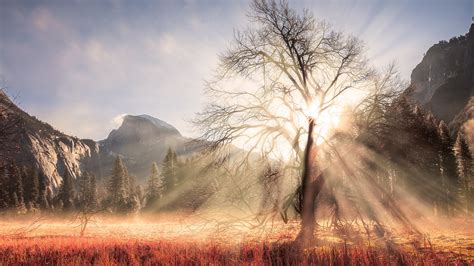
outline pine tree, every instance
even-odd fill
[[[13,207],[24,206],[23,189],[22,178],[20,172],[20,170],[15,162],[11,163],[8,170],[9,180],[9,184],[8,188],[9,192],[9,197],[12,201],[9,205]],[[16,200],[15,202],[15,198],[16,196]]]
[[[129,197],[133,198],[136,194],[137,193],[136,188],[137,180],[135,176],[133,175],[127,174],[128,180],[128,193]]]
[[[163,172],[162,170],[163,182],[163,191],[165,194],[170,192],[171,191],[177,186],[178,182],[178,173],[177,175],[178,162],[176,153],[170,148],[169,148],[165,157],[163,161],[162,166]]]
[[[140,200],[139,199],[138,195],[134,194],[133,195],[129,200],[129,211],[134,212],[138,212],[141,208]]]
[[[38,176],[39,176],[39,197],[38,202],[40,209],[41,209],[45,210],[50,208],[50,202],[48,198],[48,194],[47,190],[48,190],[47,184],[47,180],[46,176],[42,173],[40,172]]]
[[[10,204],[11,201],[9,197],[8,188],[9,181],[7,175],[7,171],[5,167],[0,167],[0,210],[4,210],[8,208]]]
[[[41,210],[46,210],[50,209],[50,204],[48,200],[47,195],[46,193],[41,193],[39,197],[39,206]]]
[[[84,172],[79,181],[79,190],[78,201],[81,212],[88,212],[96,210],[98,207],[98,196],[97,185],[95,176],[87,172]]]
[[[473,178],[473,159],[464,133],[460,130],[458,133],[455,146],[455,155],[456,157],[458,174],[461,182],[461,193],[465,207],[465,212],[469,212],[473,211],[471,206],[473,202],[472,202]]]
[[[130,184],[131,180],[131,177],[128,171],[128,170],[125,165],[123,165],[124,173],[124,179],[123,179],[125,191],[125,198],[128,199],[131,197],[131,192],[132,192],[134,188],[130,186],[132,185]]]
[[[31,167],[33,168],[29,169],[24,168],[23,172],[23,176],[22,181],[23,179],[24,193],[24,200],[28,207],[29,206],[35,208],[38,206],[39,192],[39,175],[37,170],[35,167]]]
[[[456,162],[456,158],[453,151],[454,147],[454,143],[450,135],[449,130],[446,124],[442,120],[439,124],[440,146],[439,151],[441,175],[442,176],[444,200],[444,208],[448,215],[452,215],[454,210],[453,204],[455,201],[457,195],[456,191],[458,191],[459,183],[457,172]]]
[[[91,178],[88,172],[85,172],[80,176],[79,181],[79,186],[78,201],[79,207],[83,209],[87,208],[88,210],[90,204],[91,186]]]
[[[13,205],[14,209],[17,213],[24,213],[26,212],[26,208],[24,203],[17,194],[18,193],[14,192],[12,197],[13,201]]]
[[[422,166],[422,173],[426,173],[425,178],[427,178],[430,185],[429,189],[425,189],[426,196],[433,204],[435,214],[438,215],[442,209],[443,205],[443,196],[440,192],[443,187],[443,181],[441,169],[441,163],[439,155],[439,151],[442,144],[438,128],[439,124],[431,113],[428,113],[423,121],[422,134],[424,141],[422,149],[423,149],[424,162]]]
[[[72,178],[68,170],[66,169],[65,169],[63,177],[63,181],[59,189],[59,192],[57,196],[59,201],[61,201],[63,210],[69,211],[73,209],[74,207],[74,186]]]
[[[141,185],[137,185],[135,189],[135,191],[140,203],[140,206],[143,206],[144,202],[145,194],[144,196],[143,187]]]
[[[146,198],[146,207],[149,208],[156,204],[157,202],[161,197],[162,184],[160,179],[158,167],[156,163],[152,164],[151,174],[148,181],[147,191]]]
[[[89,192],[90,204],[91,209],[95,210],[99,208],[99,198],[98,194],[97,183],[95,175],[91,175],[90,182],[90,188]]]
[[[117,156],[110,180],[109,185],[109,189],[110,203],[113,211],[123,211],[127,209],[128,203],[128,194],[127,181],[128,179],[126,170],[122,160],[119,156]]]

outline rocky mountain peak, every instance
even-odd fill
[[[111,131],[107,139],[102,142],[106,143],[109,146],[116,146],[114,144],[147,142],[149,140],[154,140],[172,136],[182,137],[180,133],[176,128],[161,120],[148,115],[125,115],[121,126],[117,129]]]
[[[118,155],[121,156],[127,165],[129,172],[139,177],[147,177],[150,166],[152,162],[161,162],[163,159],[168,148],[173,148],[179,153],[185,153],[186,149],[185,146],[188,141],[175,127],[164,121],[149,115],[125,115],[119,128],[112,130],[109,135],[105,140],[100,141],[100,147],[102,155],[102,161],[104,165],[112,165],[114,157]]]
[[[467,34],[452,38],[448,41],[441,41],[428,49],[421,62],[416,66],[411,75],[411,84],[409,94],[415,100],[430,109],[436,117],[450,123],[457,114],[462,111],[473,94],[474,88],[474,24],[471,24],[469,31]]]
[[[55,129],[50,125],[23,111],[11,101],[5,93],[0,90],[0,104],[9,106],[2,114],[8,113],[0,118],[0,124],[10,124],[15,126],[9,127],[6,142],[13,145],[15,148],[7,148],[4,142],[0,147],[0,157],[4,163],[14,162],[20,166],[36,167],[44,178],[47,178],[43,181],[52,189],[56,189],[62,181],[62,177],[66,171],[74,178],[78,178],[87,167],[84,162],[89,160],[93,161],[98,152],[98,146],[93,142],[85,142],[75,137],[69,136]]]
[[[130,125],[135,126],[137,125],[143,127],[147,127],[151,124],[154,128],[154,129],[159,131],[162,134],[168,134],[179,135],[181,136],[180,132],[174,127],[168,123],[157,118],[151,116],[149,115],[143,114],[141,115],[136,116],[130,115],[126,115],[124,118],[121,128],[126,128],[130,126]]]

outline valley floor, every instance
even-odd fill
[[[238,223],[224,223],[207,220],[172,218],[159,218],[155,220],[134,218],[120,219],[105,218],[91,222],[83,237],[79,235],[80,230],[78,221],[71,219],[61,220],[37,216],[19,220],[5,218],[0,221],[0,265],[16,265],[20,264],[37,265],[118,265],[194,264],[221,265],[250,264],[254,265],[265,264],[282,265],[293,264],[339,265],[348,264],[377,265],[437,265],[441,264],[474,265],[474,231],[471,220],[453,220],[443,228],[426,223],[422,236],[400,231],[392,231],[381,239],[359,232],[345,230],[340,232],[319,227],[318,232],[318,241],[314,247],[303,250],[296,249],[292,243],[298,228],[297,222],[286,224],[275,222],[275,224],[251,229],[248,224]]]

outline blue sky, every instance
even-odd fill
[[[233,31],[246,26],[248,1],[191,1],[119,1],[26,1],[0,0],[0,80],[2,86],[6,86],[10,95],[17,96],[17,102],[23,109],[69,134],[83,138],[104,139],[112,128],[117,128],[117,117],[123,114],[149,114],[173,124],[184,134],[190,136],[196,135],[187,121],[201,108],[205,101],[202,91],[204,80],[211,77],[217,62],[217,55],[228,47],[232,39]],[[361,38],[368,48],[368,55],[376,66],[382,66],[395,60],[403,77],[409,79],[410,73],[431,45],[441,40],[464,34],[468,31],[474,12],[474,0],[416,1],[332,0],[328,1],[303,0],[290,1],[290,5],[299,10],[306,8],[313,12],[316,17],[332,24],[333,28]]]

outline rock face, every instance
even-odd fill
[[[171,145],[173,143],[168,143],[183,138],[177,129],[165,122],[147,115],[141,115],[137,116],[127,115],[124,118],[121,126],[117,129],[111,131],[107,139],[101,141],[101,146],[109,151],[129,156],[135,156],[140,155],[144,152],[137,148],[144,148],[148,150],[152,150],[156,148],[156,146],[162,146],[167,144]]]
[[[461,36],[452,38],[449,42],[445,41],[441,41],[430,48],[425,55],[422,61],[416,66],[411,75],[411,84],[409,92],[412,98],[430,109],[436,117],[443,120],[448,123],[452,122],[456,116],[463,112],[470,99],[474,94],[474,24],[472,24],[468,33]]]
[[[69,136],[55,129],[48,124],[41,121],[23,111],[11,102],[3,92],[0,95],[0,105],[9,107],[2,112],[1,124],[6,125],[13,121],[12,125],[8,133],[2,132],[3,136],[7,138],[4,145],[0,146],[0,157],[4,163],[13,161],[19,165],[34,166],[38,168],[44,175],[47,179],[47,183],[51,189],[57,188],[62,181],[62,177],[66,171],[75,178],[79,176],[87,167],[86,162],[93,162],[92,158],[96,157],[99,151],[99,147],[94,141],[81,140],[75,137]]]

